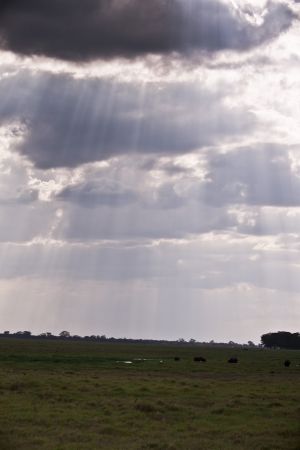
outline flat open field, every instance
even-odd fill
[[[111,449],[116,450],[138,449],[231,450],[239,449],[300,450],[300,351],[244,350],[190,346],[138,345],[64,341],[41,341],[0,339],[0,450],[28,449],[51,450]],[[194,355],[208,358],[206,363],[193,362]],[[239,360],[239,364],[228,364],[227,359],[235,355]],[[288,368],[283,367],[283,362],[287,357],[293,364]],[[118,361],[134,361],[131,365]],[[181,361],[174,361],[174,356],[179,356]]]

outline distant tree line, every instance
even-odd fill
[[[5,331],[2,333],[0,333],[0,338],[17,339],[48,340],[57,340],[80,341],[109,342],[113,342],[140,343],[160,343],[164,344],[177,343],[180,341],[155,340],[147,339],[132,339],[123,337],[123,338],[106,337],[106,335],[88,335],[84,336],[76,335],[72,335],[69,331],[63,330],[57,335],[53,334],[50,332],[44,332],[40,334],[36,335],[32,334],[30,331],[19,331],[15,332]],[[192,343],[197,341],[192,340],[187,342],[183,341],[186,345],[188,342]]]
[[[7,331],[0,333],[0,338],[12,338],[33,339],[62,340],[88,341],[101,342],[117,342],[151,344],[204,345],[208,346],[252,348],[259,347],[272,348],[295,349],[300,349],[300,333],[293,333],[282,331],[268,333],[261,336],[261,344],[257,346],[251,341],[246,344],[240,344],[232,341],[226,342],[216,342],[212,340],[208,342],[199,342],[194,339],[187,340],[187,341],[182,338],[175,341],[148,339],[139,339],[121,338],[107,337],[104,335],[93,335],[87,336],[71,335],[70,331],[63,330],[57,335],[55,335],[50,332],[45,332],[38,335],[34,335],[29,331],[18,331],[14,333]]]
[[[279,331],[277,332],[269,333],[262,335],[261,340],[264,347],[271,348],[295,349],[300,349],[300,333],[292,333],[284,331]]]
[[[244,348],[253,347],[253,348],[257,347],[251,340],[246,344],[240,344],[233,341],[225,342],[216,342],[212,340],[208,342],[199,342],[194,339],[186,340],[182,338],[175,341],[167,340],[143,339],[117,338],[113,337],[107,337],[104,335],[93,335],[87,336],[71,335],[70,331],[63,330],[57,335],[52,334],[51,332],[46,332],[36,335],[33,334],[29,331],[18,331],[14,333],[9,331],[0,332],[0,338],[34,339],[47,340],[64,340],[83,341],[106,342],[130,343],[153,344],[173,344],[186,346],[188,345],[228,347],[239,347]]]

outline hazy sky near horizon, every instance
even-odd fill
[[[73,334],[99,334],[142,338],[255,341],[265,332],[282,330],[299,331],[300,311],[300,2],[291,0],[94,0],[9,0],[0,3],[0,330],[30,330],[34,332],[69,330]]]

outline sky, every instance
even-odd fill
[[[2,0],[0,6],[0,331],[30,330],[34,333],[69,331],[73,334],[141,338],[259,342],[263,333],[280,330],[299,331],[300,315],[300,45],[300,0],[84,0]]]

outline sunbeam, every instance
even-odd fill
[[[27,328],[35,331],[69,329],[75,333],[177,339],[259,340],[260,334],[275,326],[295,330],[299,321],[298,293],[300,202],[298,106],[299,32],[298,25],[299,3],[287,0],[265,1],[182,0],[141,2],[134,0],[121,3],[92,0],[84,7],[75,6],[71,14],[67,0],[56,6],[31,0],[26,13],[22,1],[15,0],[12,7],[7,1],[0,8],[1,29],[0,34],[0,248],[1,278],[0,327],[7,329]]]

